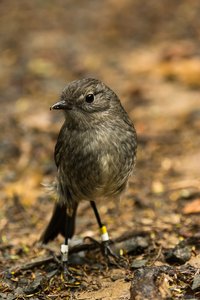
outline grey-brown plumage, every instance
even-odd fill
[[[52,218],[48,226],[41,239],[45,243],[52,239],[59,233],[65,234],[67,229],[69,237],[73,236],[75,214],[78,203],[82,200],[97,201],[101,198],[106,198],[118,196],[125,188],[128,180],[133,170],[135,162],[137,145],[136,134],[134,127],[116,94],[102,82],[96,79],[85,78],[81,80],[73,81],[66,86],[61,94],[60,101],[52,106],[52,109],[64,109],[65,121],[60,131],[55,149],[55,161],[58,171],[57,180],[58,202],[55,207]],[[64,228],[67,220],[68,228]]]

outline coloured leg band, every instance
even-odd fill
[[[101,237],[102,241],[108,241],[109,239],[109,237],[106,226],[104,224],[100,229]]]
[[[62,260],[63,262],[67,262],[68,260],[68,245],[62,244],[61,246],[61,250]]]

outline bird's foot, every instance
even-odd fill
[[[97,245],[100,249],[104,257],[105,257],[108,264],[109,265],[114,265],[118,267],[126,267],[125,260],[123,256],[119,254],[119,255],[114,251],[113,247],[110,246],[113,244],[111,240],[109,239],[110,240],[100,242],[90,237],[87,237],[91,242]]]
[[[119,267],[125,267],[125,262],[124,257],[119,254],[116,254],[116,253],[111,245],[112,245],[112,241],[110,240],[106,240],[108,241],[103,241],[101,244],[101,248],[102,252],[106,259],[108,264],[111,265],[113,265]]]
[[[101,248],[102,254],[106,257],[110,257],[116,260],[119,259],[119,256],[115,253],[111,247],[112,241],[110,240],[106,240],[108,241],[102,241],[101,244]]]
[[[61,274],[62,278],[69,287],[76,287],[80,285],[80,283],[76,277],[76,275],[72,274],[72,273],[69,269],[69,263],[68,258],[69,260],[68,249],[68,244],[62,244],[61,247],[61,259],[62,265]]]
[[[68,284],[73,285],[77,285],[78,283],[77,279],[74,275],[69,269],[69,267],[68,262],[63,262],[62,265],[62,276],[64,281]]]

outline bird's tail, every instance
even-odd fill
[[[70,217],[67,213],[67,208],[65,204],[62,204],[56,203],[54,209],[52,216],[48,225],[41,237],[40,240],[43,244],[46,244],[56,238],[58,234],[62,234],[65,237],[67,233],[68,238],[70,238],[74,235],[75,227],[75,220],[77,208],[77,206],[73,208],[72,216],[71,214]]]

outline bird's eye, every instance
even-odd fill
[[[85,99],[87,103],[92,103],[94,100],[94,95],[91,93],[85,96],[87,97]]]

